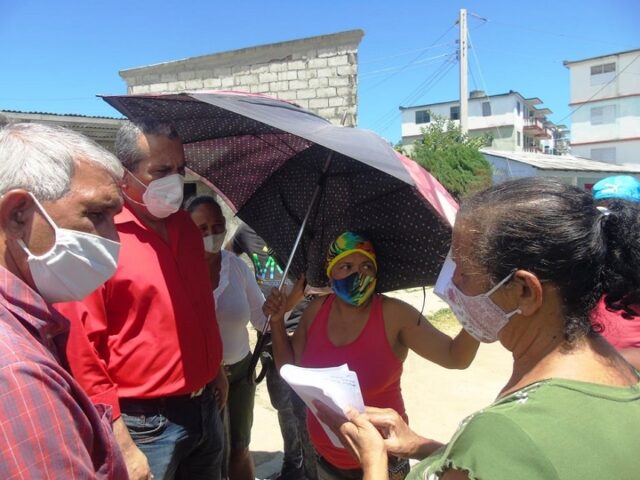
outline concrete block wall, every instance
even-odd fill
[[[125,70],[120,72],[121,77],[126,80],[129,94],[164,92],[173,92],[189,90],[233,90],[264,94],[290,101],[309,109],[338,125],[342,123],[343,116],[345,126],[355,126],[357,121],[357,49],[364,33],[361,29],[339,33],[243,49]]]

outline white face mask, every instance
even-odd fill
[[[29,268],[36,287],[41,296],[48,302],[52,303],[57,302],[82,300],[109,279],[116,272],[120,243],[102,237],[79,231],[60,228],[56,225],[38,201],[32,196],[36,204],[46,220],[53,227],[55,234],[55,242],[51,250],[42,255],[35,255],[30,252],[22,239],[18,239],[18,243],[27,255]]]
[[[206,252],[213,253],[219,253],[221,249],[225,239],[226,235],[226,231],[218,234],[213,234],[203,237],[204,248]]]
[[[520,309],[506,313],[490,299],[491,295],[512,278],[513,273],[510,274],[492,288],[488,292],[473,296],[466,295],[456,287],[453,281],[453,276],[456,266],[449,253],[442,268],[433,291],[448,304],[465,330],[477,340],[486,343],[492,343],[496,341],[500,331],[514,315],[521,313]]]
[[[143,195],[143,204],[152,215],[157,218],[165,218],[174,213],[180,208],[183,200],[184,176],[177,174],[172,174],[150,182],[148,187],[136,177],[133,173],[129,172],[130,176],[132,177],[146,189]],[[136,202],[128,197],[132,202],[140,204],[140,202]]]

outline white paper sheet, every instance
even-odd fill
[[[452,260],[451,249],[447,255],[444,262],[436,282],[433,292],[438,296],[444,300],[448,301],[445,290],[453,276],[456,268],[456,263]]]
[[[280,376],[288,383],[304,402],[312,413],[317,416],[317,410],[313,403],[315,399],[346,419],[345,413],[349,407],[364,413],[364,404],[358,380],[356,373],[350,370],[346,364],[337,367],[325,368],[305,368],[287,364],[280,369]],[[335,446],[340,448],[344,448],[337,436],[331,431],[327,425],[320,421],[325,432]]]

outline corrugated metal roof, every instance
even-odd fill
[[[43,115],[61,117],[69,117],[90,118],[97,119],[120,120],[124,120],[124,117],[93,116],[87,115],[68,113],[64,114],[47,112],[21,111],[15,110],[0,110],[0,114],[14,114],[21,115],[19,114],[30,115]]]
[[[515,152],[501,151],[484,148],[480,150],[484,154],[519,162],[527,164],[541,170],[570,171],[614,172],[619,173],[631,173],[636,174],[640,173],[640,165],[618,165],[570,155],[551,155],[539,153],[527,152]]]

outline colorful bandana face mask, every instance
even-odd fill
[[[356,272],[340,280],[332,279],[331,282],[333,290],[338,297],[345,302],[355,306],[359,306],[363,304],[371,297],[375,290],[376,280],[374,276],[359,273]]]
[[[334,266],[343,258],[353,253],[360,253],[366,256],[373,264],[377,272],[377,263],[375,251],[371,242],[363,236],[356,233],[347,231],[342,234],[330,245],[327,257],[327,265],[326,274],[331,280],[332,287],[337,296],[345,302],[355,306],[359,306],[365,303],[375,291],[376,281],[376,276],[363,274],[356,272],[342,279],[338,280],[331,278],[331,272]]]

